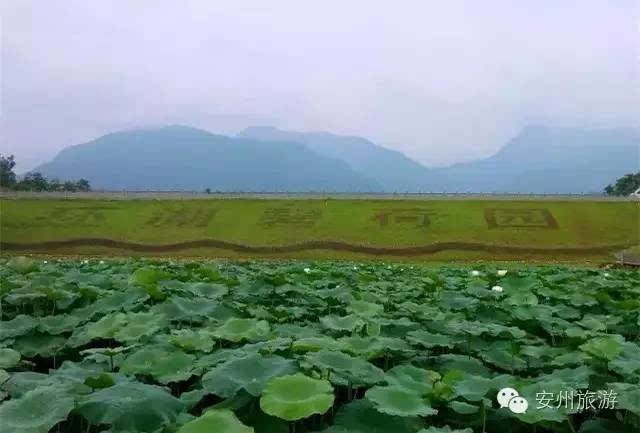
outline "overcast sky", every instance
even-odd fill
[[[62,147],[84,142],[110,131],[146,125],[183,123],[230,135],[250,125],[269,125],[301,131],[324,130],[341,134],[359,135],[403,152],[427,165],[439,165],[491,155],[523,126],[530,123],[582,127],[611,127],[639,125],[640,0],[379,1],[221,0],[178,1],[62,0],[30,1],[6,0],[2,1],[1,127],[0,153],[15,153],[20,173],[52,158]]]

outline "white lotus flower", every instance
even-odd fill
[[[477,270],[472,270],[471,273],[472,276],[479,276],[480,274],[481,273]]]
[[[46,264],[49,262],[46,260],[44,260],[43,263]]]
[[[310,273],[311,269],[310,271],[310,268],[305,268],[302,270],[306,273]]]
[[[497,273],[498,276],[501,277],[505,276],[506,275],[508,271],[506,270],[498,270]]]
[[[99,262],[100,264],[104,264],[105,263],[104,260],[100,260]]]
[[[353,266],[353,270],[357,270],[358,269],[357,266]]]
[[[605,271],[604,276],[605,278],[610,276],[610,274],[606,272]]]
[[[491,290],[497,292],[502,292],[503,290],[504,289],[500,286],[496,286],[498,285],[494,286],[493,286]]]

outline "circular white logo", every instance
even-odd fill
[[[519,396],[518,391],[512,388],[503,388],[498,392],[497,396],[497,400],[501,408],[507,407],[514,413],[518,414],[525,413],[528,407],[528,401],[523,397]]]

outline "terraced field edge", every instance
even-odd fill
[[[636,244],[628,243],[579,247],[541,247],[487,244],[470,242],[437,242],[419,246],[397,247],[380,247],[354,244],[338,241],[322,240],[302,242],[288,245],[270,246],[254,246],[212,239],[205,239],[166,244],[146,244],[102,238],[76,238],[76,239],[27,243],[0,242],[0,250],[24,252],[33,251],[54,250],[72,247],[102,247],[139,252],[158,253],[172,252],[198,248],[212,248],[244,253],[265,254],[280,254],[300,252],[310,250],[329,250],[365,254],[377,256],[383,255],[390,256],[408,257],[433,254],[447,250],[468,251],[478,251],[492,253],[507,253],[574,254],[578,255],[589,254],[599,254],[628,248]]]

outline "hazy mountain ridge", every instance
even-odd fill
[[[491,192],[558,193],[601,192],[605,186],[626,173],[638,171],[640,164],[640,129],[590,130],[533,126],[525,128],[495,154],[487,158],[440,168],[428,168],[399,152],[385,148],[361,137],[343,136],[322,132],[305,133],[280,130],[272,127],[249,127],[234,137],[217,135],[195,128],[177,125],[166,127],[139,129],[108,134],[93,141],[64,149],[50,162],[35,169],[48,177],[71,178],[87,178],[95,188],[116,189],[164,189],[242,191],[443,192]]]
[[[217,135],[198,129],[184,126],[141,129],[112,133],[89,142],[64,149],[50,162],[35,169],[50,177],[83,177],[89,180],[94,188],[142,190],[192,190],[201,191],[208,187],[214,191],[334,191],[339,190],[356,191],[377,190],[381,188],[374,180],[367,179],[351,170],[345,162],[315,154],[302,144],[290,142],[272,142],[267,145],[261,141]]]

